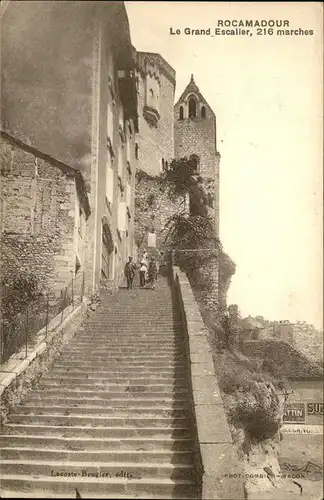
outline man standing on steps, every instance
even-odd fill
[[[149,264],[148,274],[149,282],[151,283],[152,287],[152,289],[155,289],[155,285],[157,277],[157,273],[158,271],[156,262],[153,256]]]
[[[136,264],[132,261],[132,257],[130,256],[129,255],[129,260],[126,264],[124,269],[124,273],[127,281],[127,289],[132,289],[133,285],[134,275],[135,277]]]

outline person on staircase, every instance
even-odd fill
[[[140,287],[143,288],[145,287],[147,279],[147,267],[144,261],[141,261],[140,266]]]
[[[154,257],[152,257],[149,264],[148,273],[148,279],[152,286],[152,289],[155,289],[155,286],[157,278],[157,274],[158,270],[156,261],[155,261]]]
[[[127,282],[127,289],[132,289],[133,287],[133,282],[135,274],[136,269],[136,265],[133,261],[131,256],[129,256],[129,260],[126,264],[124,270],[124,274],[126,278]]]
[[[142,257],[141,262],[144,262],[144,264],[148,269],[148,254],[146,249],[144,248]]]

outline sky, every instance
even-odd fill
[[[180,96],[193,74],[197,85],[216,115],[217,127],[217,148],[221,155],[220,174],[220,236],[225,250],[237,265],[228,294],[228,304],[237,303],[242,315],[261,315],[270,320],[307,321],[319,328],[323,327],[323,74],[323,8],[321,2],[170,2],[134,1],[125,3],[129,19],[132,42],[138,51],[159,52],[176,71],[176,101]],[[215,30],[220,20],[288,20],[290,29],[314,30],[314,34],[280,36],[275,33],[258,35],[255,27],[251,36],[232,36],[184,35],[184,28]],[[170,35],[170,28],[181,31],[181,35]]]

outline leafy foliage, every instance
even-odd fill
[[[32,302],[42,297],[42,291],[38,280],[32,273],[25,271],[21,271],[18,276],[15,275],[11,278],[2,278],[1,283],[1,297],[2,315],[3,319],[9,320],[22,311]]]
[[[251,437],[260,440],[267,439],[275,435],[279,429],[281,424],[281,407],[276,392],[279,387],[284,387],[287,382],[284,378],[273,375],[260,369],[260,360],[252,360],[237,352],[231,352],[226,350],[221,353],[216,353],[214,364],[218,380],[219,386],[222,392],[225,409],[229,418],[229,422],[237,428],[244,428],[245,432]]]
[[[170,195],[185,195],[191,192],[193,186],[202,180],[200,177],[197,177],[194,162],[184,157],[178,160],[172,160],[168,170],[164,171],[161,177],[165,181],[166,181],[169,187],[169,191]]]
[[[214,232],[212,220],[207,217],[202,217],[201,215],[173,214],[168,220],[166,227],[168,232],[165,238],[165,242],[170,242],[174,247],[181,248],[198,248],[205,244],[205,240],[210,240],[214,238]]]

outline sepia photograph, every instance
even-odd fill
[[[0,0],[1,231],[0,236],[0,498],[37,498],[225,500],[323,500],[323,2],[43,0]]]

